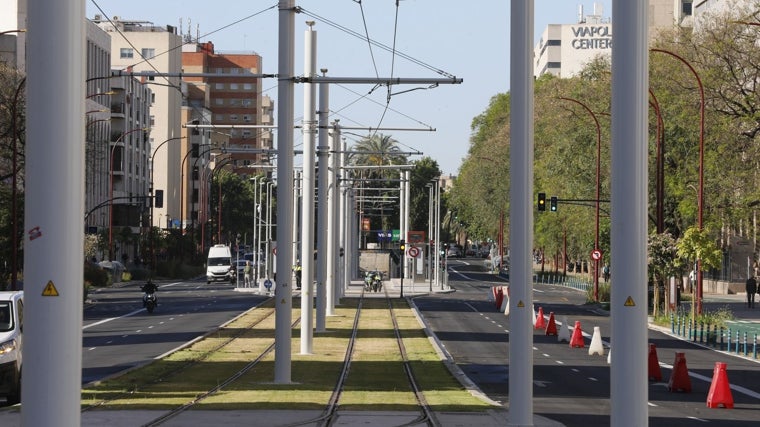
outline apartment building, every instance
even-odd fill
[[[183,155],[182,146],[175,141],[182,141],[181,105],[183,97],[180,79],[176,76],[181,70],[181,38],[173,26],[157,26],[148,21],[126,20],[117,16],[110,19],[97,15],[91,20],[111,36],[111,68],[116,70],[153,73],[157,76],[140,77],[140,82],[151,87],[151,101],[150,116],[147,123],[140,123],[139,127],[149,126],[149,143],[153,185],[148,192],[152,192],[155,198],[151,221],[153,226],[163,228],[181,228],[180,190],[184,187],[181,183],[182,175],[180,168]],[[125,133],[137,128],[124,129]]]
[[[272,148],[272,114],[273,104],[270,98],[261,94],[262,78],[254,75],[261,73],[262,57],[254,52],[216,52],[212,42],[195,43],[189,37],[183,46],[182,59],[183,73],[206,73],[223,75],[219,77],[185,77],[186,82],[202,82],[207,85],[213,130],[228,135],[226,150],[229,154],[229,167],[236,173],[244,175],[253,175],[263,170],[269,172],[269,152]]]

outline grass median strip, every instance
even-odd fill
[[[275,316],[265,316],[272,308],[261,307],[252,310],[204,339],[163,359],[83,390],[82,405],[89,406],[105,399],[114,399],[102,405],[102,409],[167,409],[184,404],[232,376],[272,344],[275,326]],[[258,364],[235,381],[198,404],[198,409],[323,409],[327,403],[341,371],[353,324],[358,299],[345,298],[335,310],[335,316],[326,317],[326,332],[313,332],[313,354],[300,354],[300,326],[294,327],[291,345],[291,384],[274,384],[274,352],[270,353]],[[417,403],[406,380],[386,301],[381,299],[365,299],[351,368],[341,402],[341,408],[356,410],[413,410]],[[481,411],[493,407],[469,394],[449,372],[439,359],[406,301],[395,300],[395,309],[411,364],[428,401],[435,410],[460,411]],[[234,340],[221,348],[216,347],[234,335]],[[293,310],[293,320],[300,314],[300,310]],[[258,319],[265,319],[253,327],[249,326]],[[157,378],[162,378],[161,382],[151,383]]]

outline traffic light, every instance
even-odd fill
[[[403,239],[401,240],[400,241],[400,247],[399,247],[402,252],[402,254],[405,250],[405,240]]]
[[[552,212],[556,212],[557,210],[557,204],[558,200],[556,196],[552,196],[550,199],[550,209]]]
[[[164,191],[162,190],[156,190],[155,193],[155,207],[158,208],[163,208],[163,195]]]
[[[545,211],[546,209],[546,197],[545,193],[538,193],[538,211]]]

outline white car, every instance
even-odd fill
[[[22,334],[23,316],[23,291],[14,291],[12,292],[0,292],[0,396],[5,397],[9,404],[20,403],[21,391],[22,350],[23,338]]]

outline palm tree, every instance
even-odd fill
[[[394,165],[407,164],[407,155],[401,154],[398,145],[398,141],[387,135],[376,133],[361,140],[353,146],[353,152],[349,158],[350,163],[354,165],[373,166]],[[389,170],[378,169],[370,172],[367,177],[378,178],[385,177],[389,178],[398,176],[398,170],[387,171]]]

